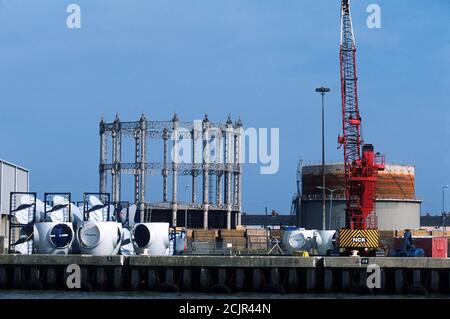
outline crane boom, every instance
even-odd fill
[[[339,144],[343,146],[344,154],[346,193],[346,229],[357,230],[376,229],[375,207],[377,172],[384,169],[384,158],[375,152],[372,144],[363,144],[361,133],[361,120],[358,101],[356,62],[356,48],[350,10],[350,0],[341,0],[341,24],[340,57],[341,94],[342,102],[342,121],[343,135],[338,137]]]

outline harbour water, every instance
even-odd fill
[[[75,291],[47,291],[12,290],[8,291],[0,291],[0,299],[228,299],[264,299],[268,300],[277,299],[406,299],[410,298],[421,299],[450,299],[450,295],[440,294],[412,295],[367,295],[345,294],[285,294],[251,293],[218,294],[198,293],[167,293],[139,291],[130,292],[126,291],[122,292],[97,292]]]

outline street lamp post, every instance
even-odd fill
[[[329,213],[329,217],[328,230],[331,230],[331,225],[333,201],[333,192],[337,190],[335,189],[330,189],[325,187],[324,189],[330,192],[330,197],[331,195],[330,202]],[[319,189],[323,189],[324,188],[320,186],[316,187]]]
[[[444,185],[442,188],[442,220],[443,236],[446,236],[445,217],[445,189],[448,189],[449,187],[448,185]]]
[[[189,188],[189,185],[186,185],[185,188],[185,231],[187,228],[187,205],[188,207],[187,198],[187,192]]]
[[[324,97],[326,93],[330,91],[330,89],[322,86],[322,87],[314,89],[316,93],[317,92],[321,94],[322,100],[322,188],[322,215],[323,221],[322,228],[324,231],[326,227],[325,220],[325,170],[325,147],[324,126]]]

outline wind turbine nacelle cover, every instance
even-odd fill
[[[329,251],[336,250],[337,246],[336,242],[337,232],[334,230],[319,230],[318,233],[319,235],[320,236],[316,237],[316,244],[318,253],[320,256],[324,256],[328,255]]]
[[[133,244],[135,251],[136,255],[147,254],[155,256],[160,256],[167,255],[168,251],[169,243],[169,223],[137,223],[133,228],[131,234]]]
[[[96,255],[116,255],[120,248],[120,244],[122,240],[122,225],[116,222],[100,221],[85,221],[79,225],[76,234],[76,238],[81,254]]]
[[[34,226],[34,252],[38,254],[51,254],[66,255],[69,253],[72,243],[74,239],[74,232],[72,224],[67,222],[43,222],[41,223],[36,223]]]
[[[295,230],[285,231],[283,235],[282,241],[282,245],[289,254],[293,254],[296,251],[308,251],[311,249],[316,247],[316,241],[320,236],[317,230],[299,230]]]

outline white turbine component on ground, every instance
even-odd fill
[[[70,204],[66,198],[62,196],[56,194],[53,198],[53,208],[49,209],[47,209],[47,222],[65,222],[64,209]]]
[[[133,228],[131,232],[131,237],[136,254],[140,255],[145,254],[156,256],[160,256],[168,254],[169,242],[169,223],[137,223]]]
[[[100,255],[115,255],[118,253],[122,239],[122,225],[116,222],[100,221],[85,221],[79,225],[76,234],[76,239],[79,245],[81,254]]]
[[[174,240],[174,255],[176,255],[180,254],[184,252],[186,248],[186,234],[183,232],[179,233],[176,233],[173,240]]]
[[[133,204],[128,207],[128,227],[131,229],[135,224],[134,220],[136,214],[137,208],[136,204]],[[127,208],[124,208],[120,213],[120,221],[123,223],[125,223],[127,218]]]
[[[30,223],[20,229],[19,234],[19,238],[14,244],[14,253],[21,254],[32,254],[33,246],[33,227]]]
[[[14,253],[18,254],[22,254],[24,255],[29,254],[29,247],[30,243],[32,246],[32,242],[28,241],[27,241],[20,244],[15,245],[14,248]]]
[[[115,210],[115,206],[111,204],[109,205],[110,219],[112,221],[116,221],[116,222],[118,221],[116,215],[115,217],[113,213]]]
[[[121,255],[128,256],[135,255],[133,244],[131,241],[131,233],[129,229],[125,228],[123,228],[122,231],[122,240],[120,250]]]
[[[72,243],[74,239],[74,233],[72,223],[66,222],[43,222],[34,224],[34,249],[35,253],[40,254],[59,254],[66,255],[69,253]]]
[[[104,221],[104,212],[106,208],[107,210],[107,204],[105,207],[105,203],[102,203],[100,199],[95,196],[91,195],[90,195],[88,199],[91,206],[92,207],[99,207],[99,209],[91,211],[89,214],[89,220],[92,221],[97,222]]]
[[[319,230],[318,232],[320,236],[316,239],[316,243],[318,252],[319,255],[324,256],[328,255],[329,251],[336,250],[336,231],[334,230]]]
[[[72,203],[70,205],[71,209],[72,221],[74,227],[76,228],[83,220],[83,214],[80,208]]]
[[[34,202],[34,197],[28,194],[24,194],[20,196],[19,205],[17,208],[18,210],[14,213],[17,220],[20,224],[27,224],[32,222],[31,217],[33,216],[29,216],[30,209],[34,210],[33,204]],[[36,203],[35,222],[40,222],[44,220],[44,214],[45,206],[43,202],[36,198]],[[19,208],[23,207],[23,209]]]
[[[83,214],[80,208],[77,206],[71,203],[72,225],[73,224],[73,229],[77,229],[79,225],[83,222]],[[77,240],[73,240],[72,244],[71,253],[74,254],[80,254],[80,249],[79,244]]]
[[[293,254],[296,251],[309,251],[316,248],[316,241],[320,236],[317,230],[292,230],[288,231],[285,231],[283,236],[282,243],[283,247],[286,249],[289,254]]]

